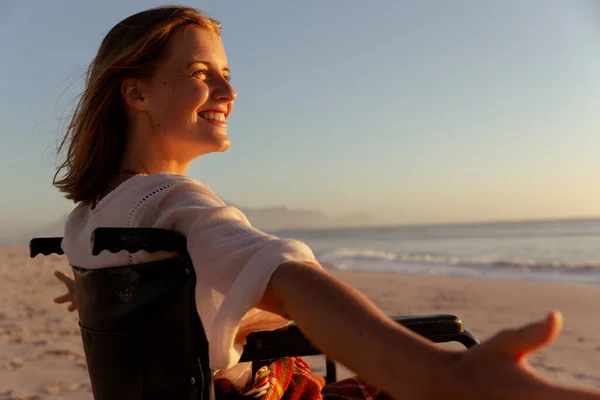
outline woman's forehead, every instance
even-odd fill
[[[210,30],[194,27],[194,28],[179,32],[171,40],[167,49],[167,56],[164,63],[172,67],[181,67],[185,68],[194,63],[208,63],[216,65],[222,68],[227,67],[227,59],[224,47],[221,38]]]

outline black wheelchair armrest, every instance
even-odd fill
[[[414,332],[423,336],[428,337],[443,335],[451,335],[464,332],[464,323],[459,317],[448,314],[434,314],[430,315],[393,316],[392,319]]]
[[[323,353],[314,346],[309,341],[300,330],[294,322],[286,327],[272,331],[266,331],[251,333],[246,339],[246,344],[240,361],[243,362],[274,359],[283,357],[302,356],[319,355]]]
[[[318,349],[305,337],[296,324],[292,323],[286,327],[273,331],[256,332],[249,335],[240,361],[245,362],[250,361],[265,360],[291,356],[306,356],[324,354]],[[457,335],[468,334],[464,329],[463,321],[454,315],[444,314],[436,314],[432,315],[398,316],[390,317],[395,321],[416,333],[437,342],[447,338],[453,338]]]

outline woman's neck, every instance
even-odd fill
[[[131,140],[128,144],[120,164],[120,169],[123,170],[133,171],[137,174],[144,174],[148,175],[163,172],[167,172],[181,175],[185,175],[186,171],[193,160],[184,160],[177,156],[180,152],[171,151],[166,144],[151,139],[146,141],[140,140]]]

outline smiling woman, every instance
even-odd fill
[[[174,168],[176,172],[184,172],[192,161],[203,154],[226,150],[229,146],[226,120],[232,109],[236,94],[229,82],[229,70],[224,48],[220,37],[213,32],[205,29],[192,28],[175,34],[165,49],[165,58],[158,63],[151,78],[146,80],[127,78],[123,81],[121,89],[125,103],[128,107],[128,116],[130,123],[128,141],[128,148],[135,148],[135,144],[140,142],[139,138],[151,129],[156,137],[156,141],[143,141],[147,146],[158,147],[150,149],[137,149],[145,153],[151,151],[155,154],[161,153],[159,164],[165,157],[178,163]],[[148,165],[137,165],[140,156],[126,152],[128,159],[122,160],[122,166],[150,173],[155,171],[146,169]]]
[[[86,87],[59,150],[69,145],[65,160],[55,175],[55,185],[75,202],[93,200],[116,187],[129,174],[124,170],[150,173],[168,170],[183,174],[192,160],[203,154],[225,150],[229,147],[226,120],[231,111],[236,94],[229,82],[230,77],[226,54],[220,36],[221,27],[218,22],[192,9],[157,8],[133,15],[116,25],[106,36],[88,70]],[[65,172],[64,177],[58,178],[61,172]]]
[[[104,268],[155,261],[170,254],[91,254],[89,237],[97,227],[150,227],[174,230],[187,238],[187,248],[199,279],[195,289],[197,309],[208,339],[210,366],[219,381],[229,380],[240,393],[246,393],[266,377],[253,381],[251,365],[240,363],[240,347],[250,332],[280,328],[293,319],[316,346],[395,398],[424,399],[517,399],[600,399],[598,394],[553,386],[532,373],[523,357],[554,340],[560,328],[560,314],[551,314],[546,320],[500,334],[467,353],[443,350],[391,320],[360,293],[323,270],[308,247],[299,241],[279,238],[254,229],[240,210],[227,205],[205,185],[184,175],[191,162],[203,154],[224,151],[230,146],[226,122],[237,96],[229,81],[229,67],[221,39],[219,23],[194,9],[174,6],[146,10],[123,20],[108,33],[90,67],[86,87],[61,145],[68,146],[65,160],[55,175],[55,185],[77,204],[66,223],[62,247],[71,265],[89,269]],[[285,393],[292,397],[301,397],[306,393]]]

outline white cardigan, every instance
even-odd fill
[[[290,322],[280,316],[254,308],[262,297],[271,276],[278,266],[289,261],[316,262],[314,254],[305,244],[295,240],[282,239],[253,228],[241,210],[226,205],[204,184],[188,177],[169,173],[133,176],[105,196],[92,211],[90,203],[81,203],[71,213],[66,224],[62,246],[70,265],[93,269],[147,262],[166,258],[172,255],[166,252],[150,254],[143,251],[135,254],[102,252],[99,256],[92,256],[90,237],[96,227],[153,227],[174,230],[187,237],[187,245],[197,276],[196,296],[197,308],[209,342],[210,367],[232,381],[238,387],[244,386],[250,377],[250,364],[238,364],[243,348],[244,339],[250,332],[280,328]]]

